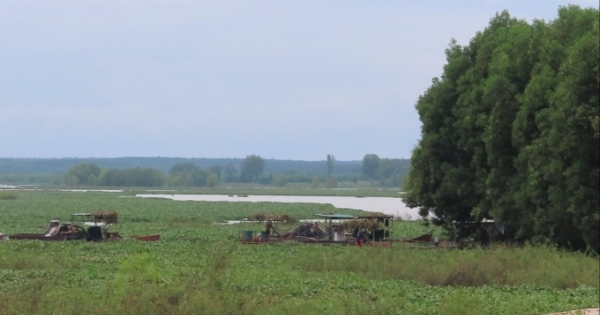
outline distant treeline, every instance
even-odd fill
[[[357,182],[361,180],[368,180],[386,187],[398,187],[409,166],[409,159],[381,159],[381,165],[371,165],[367,174],[363,165],[365,161],[336,161],[331,154],[328,161],[300,161],[265,159],[256,155],[251,155],[243,159],[194,159],[172,158],[109,158],[87,159],[22,159],[0,158],[0,183],[9,184],[39,184],[103,186],[113,186],[120,187],[127,186],[150,187],[170,186],[174,187],[213,186],[219,183],[250,182],[266,185],[284,186],[290,183],[310,183],[314,186],[323,185],[334,187],[340,182]],[[369,154],[365,158],[374,156],[378,159],[377,155]]]
[[[176,163],[190,162],[201,168],[207,169],[214,165],[231,165],[239,169],[245,158],[188,158],[166,157],[121,157],[119,158],[45,158],[41,159],[31,158],[0,158],[0,175],[7,174],[14,175],[27,174],[64,174],[73,166],[84,163],[95,164],[104,169],[127,169],[139,167],[144,168],[153,168],[167,174]],[[327,174],[327,169],[325,165],[326,161],[310,161],[265,159],[264,174],[279,174],[293,171],[306,174]],[[358,161],[335,161],[335,169],[337,174],[360,175],[362,162]],[[404,160],[407,164],[410,160]]]
[[[514,238],[552,243],[571,248],[599,250],[600,199],[599,172],[599,12],[597,8],[581,9],[578,5],[559,8],[559,17],[551,22],[535,20],[531,23],[513,18],[506,12],[499,14],[464,47],[452,42],[446,52],[447,60],[441,78],[435,78],[431,86],[419,99],[416,106],[422,122],[422,138],[413,152],[411,169],[405,187],[405,202],[411,207],[419,207],[422,215],[434,214],[434,223],[450,227],[452,221],[476,221],[491,219],[504,224]]]

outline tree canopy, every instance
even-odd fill
[[[96,164],[90,163],[81,163],[70,168],[64,176],[66,182],[71,185],[94,185],[97,178],[101,174],[101,170]]]
[[[374,154],[366,154],[363,159],[362,166],[362,170],[363,174],[368,178],[366,179],[377,179],[378,172],[380,164],[380,159],[378,155]]]
[[[536,20],[531,23],[511,17],[506,11],[496,15],[482,32],[478,32],[466,47],[452,41],[446,52],[447,63],[440,78],[434,78],[432,84],[418,100],[416,106],[422,122],[422,137],[413,152],[404,201],[411,207],[419,207],[422,216],[431,215],[434,224],[445,225],[453,221],[493,219],[506,225],[516,238],[546,241],[573,248],[591,248],[598,252],[598,228],[600,221],[598,120],[599,104],[599,10],[583,9],[577,6],[559,7],[557,19],[548,22]]]
[[[328,176],[331,176],[333,174],[335,165],[335,160],[336,162],[334,155],[330,154],[327,154],[327,164],[326,162],[327,168],[327,172]]]
[[[403,175],[405,175],[409,164],[407,159],[397,159],[381,158],[376,154],[366,154],[363,158],[361,170],[365,178],[370,181],[379,180],[381,186],[388,187],[396,186],[397,187],[400,185]]]
[[[241,168],[241,172],[240,179],[244,182],[257,182],[259,177],[262,173],[264,169],[265,161],[261,156],[257,155],[248,155],[242,163]]]

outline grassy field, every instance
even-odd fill
[[[565,252],[550,247],[496,248],[489,250],[452,251],[436,250],[411,250],[397,243],[389,250],[370,248],[284,244],[271,246],[238,244],[235,240],[240,229],[261,230],[259,224],[214,225],[224,220],[244,218],[255,212],[286,213],[302,220],[320,212],[357,213],[351,210],[338,210],[329,205],[303,204],[180,202],[160,199],[124,198],[115,193],[21,192],[6,199],[0,199],[0,231],[6,234],[22,232],[39,232],[51,219],[70,220],[70,213],[112,209],[119,213],[119,224],[114,228],[124,235],[161,233],[161,242],[146,243],[129,240],[102,243],[72,242],[0,241],[0,314],[364,314],[536,314],[598,306],[599,284],[599,259],[581,254]],[[401,222],[394,225],[394,238],[415,235],[430,229],[417,222]]]

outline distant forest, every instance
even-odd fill
[[[409,159],[379,159],[375,154],[369,154],[364,156],[368,163],[368,169],[363,168],[364,161],[339,161],[334,159],[333,155],[327,155],[332,160],[312,161],[265,159],[259,156],[249,156],[245,158],[216,158],[137,157],[103,158],[0,158],[0,184],[56,184],[110,186],[205,186],[211,173],[216,175],[218,182],[255,182],[261,184],[283,186],[288,183],[303,182],[317,184],[322,182],[334,187],[337,182],[367,180],[388,187],[399,187],[401,179],[408,170],[410,163]],[[249,157],[257,157],[259,165],[247,164]],[[93,180],[87,179],[91,175],[95,176]],[[211,178],[209,185],[214,185]],[[140,178],[139,182],[133,178]]]
[[[239,169],[245,158],[189,158],[167,157],[120,157],[117,158],[0,158],[0,174],[9,174],[13,175],[22,174],[64,174],[73,166],[84,163],[96,164],[101,168],[120,170],[139,167],[146,168],[154,168],[167,174],[176,163],[190,162],[201,168],[207,169],[214,165],[224,165],[231,164]],[[286,173],[294,170],[300,173],[315,174],[327,174],[326,161],[277,160],[273,159],[265,159],[264,175]],[[337,174],[361,175],[362,161],[335,161],[335,168]]]

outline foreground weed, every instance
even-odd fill
[[[598,286],[597,280],[600,276],[598,259],[578,253],[566,253],[551,247],[533,247],[517,248],[497,247],[491,250],[478,249],[469,251],[423,250],[411,250],[398,243],[392,250],[384,250],[368,248],[361,249],[351,248],[332,255],[329,251],[329,264],[317,259],[300,259],[294,262],[303,270],[323,272],[327,270],[358,273],[374,279],[397,279],[418,281],[429,285],[450,286],[465,286],[476,287],[492,285],[529,285],[546,286],[558,289],[574,288],[580,285]]]
[[[0,200],[14,200],[18,198],[18,194],[16,192],[8,191],[0,191]]]

